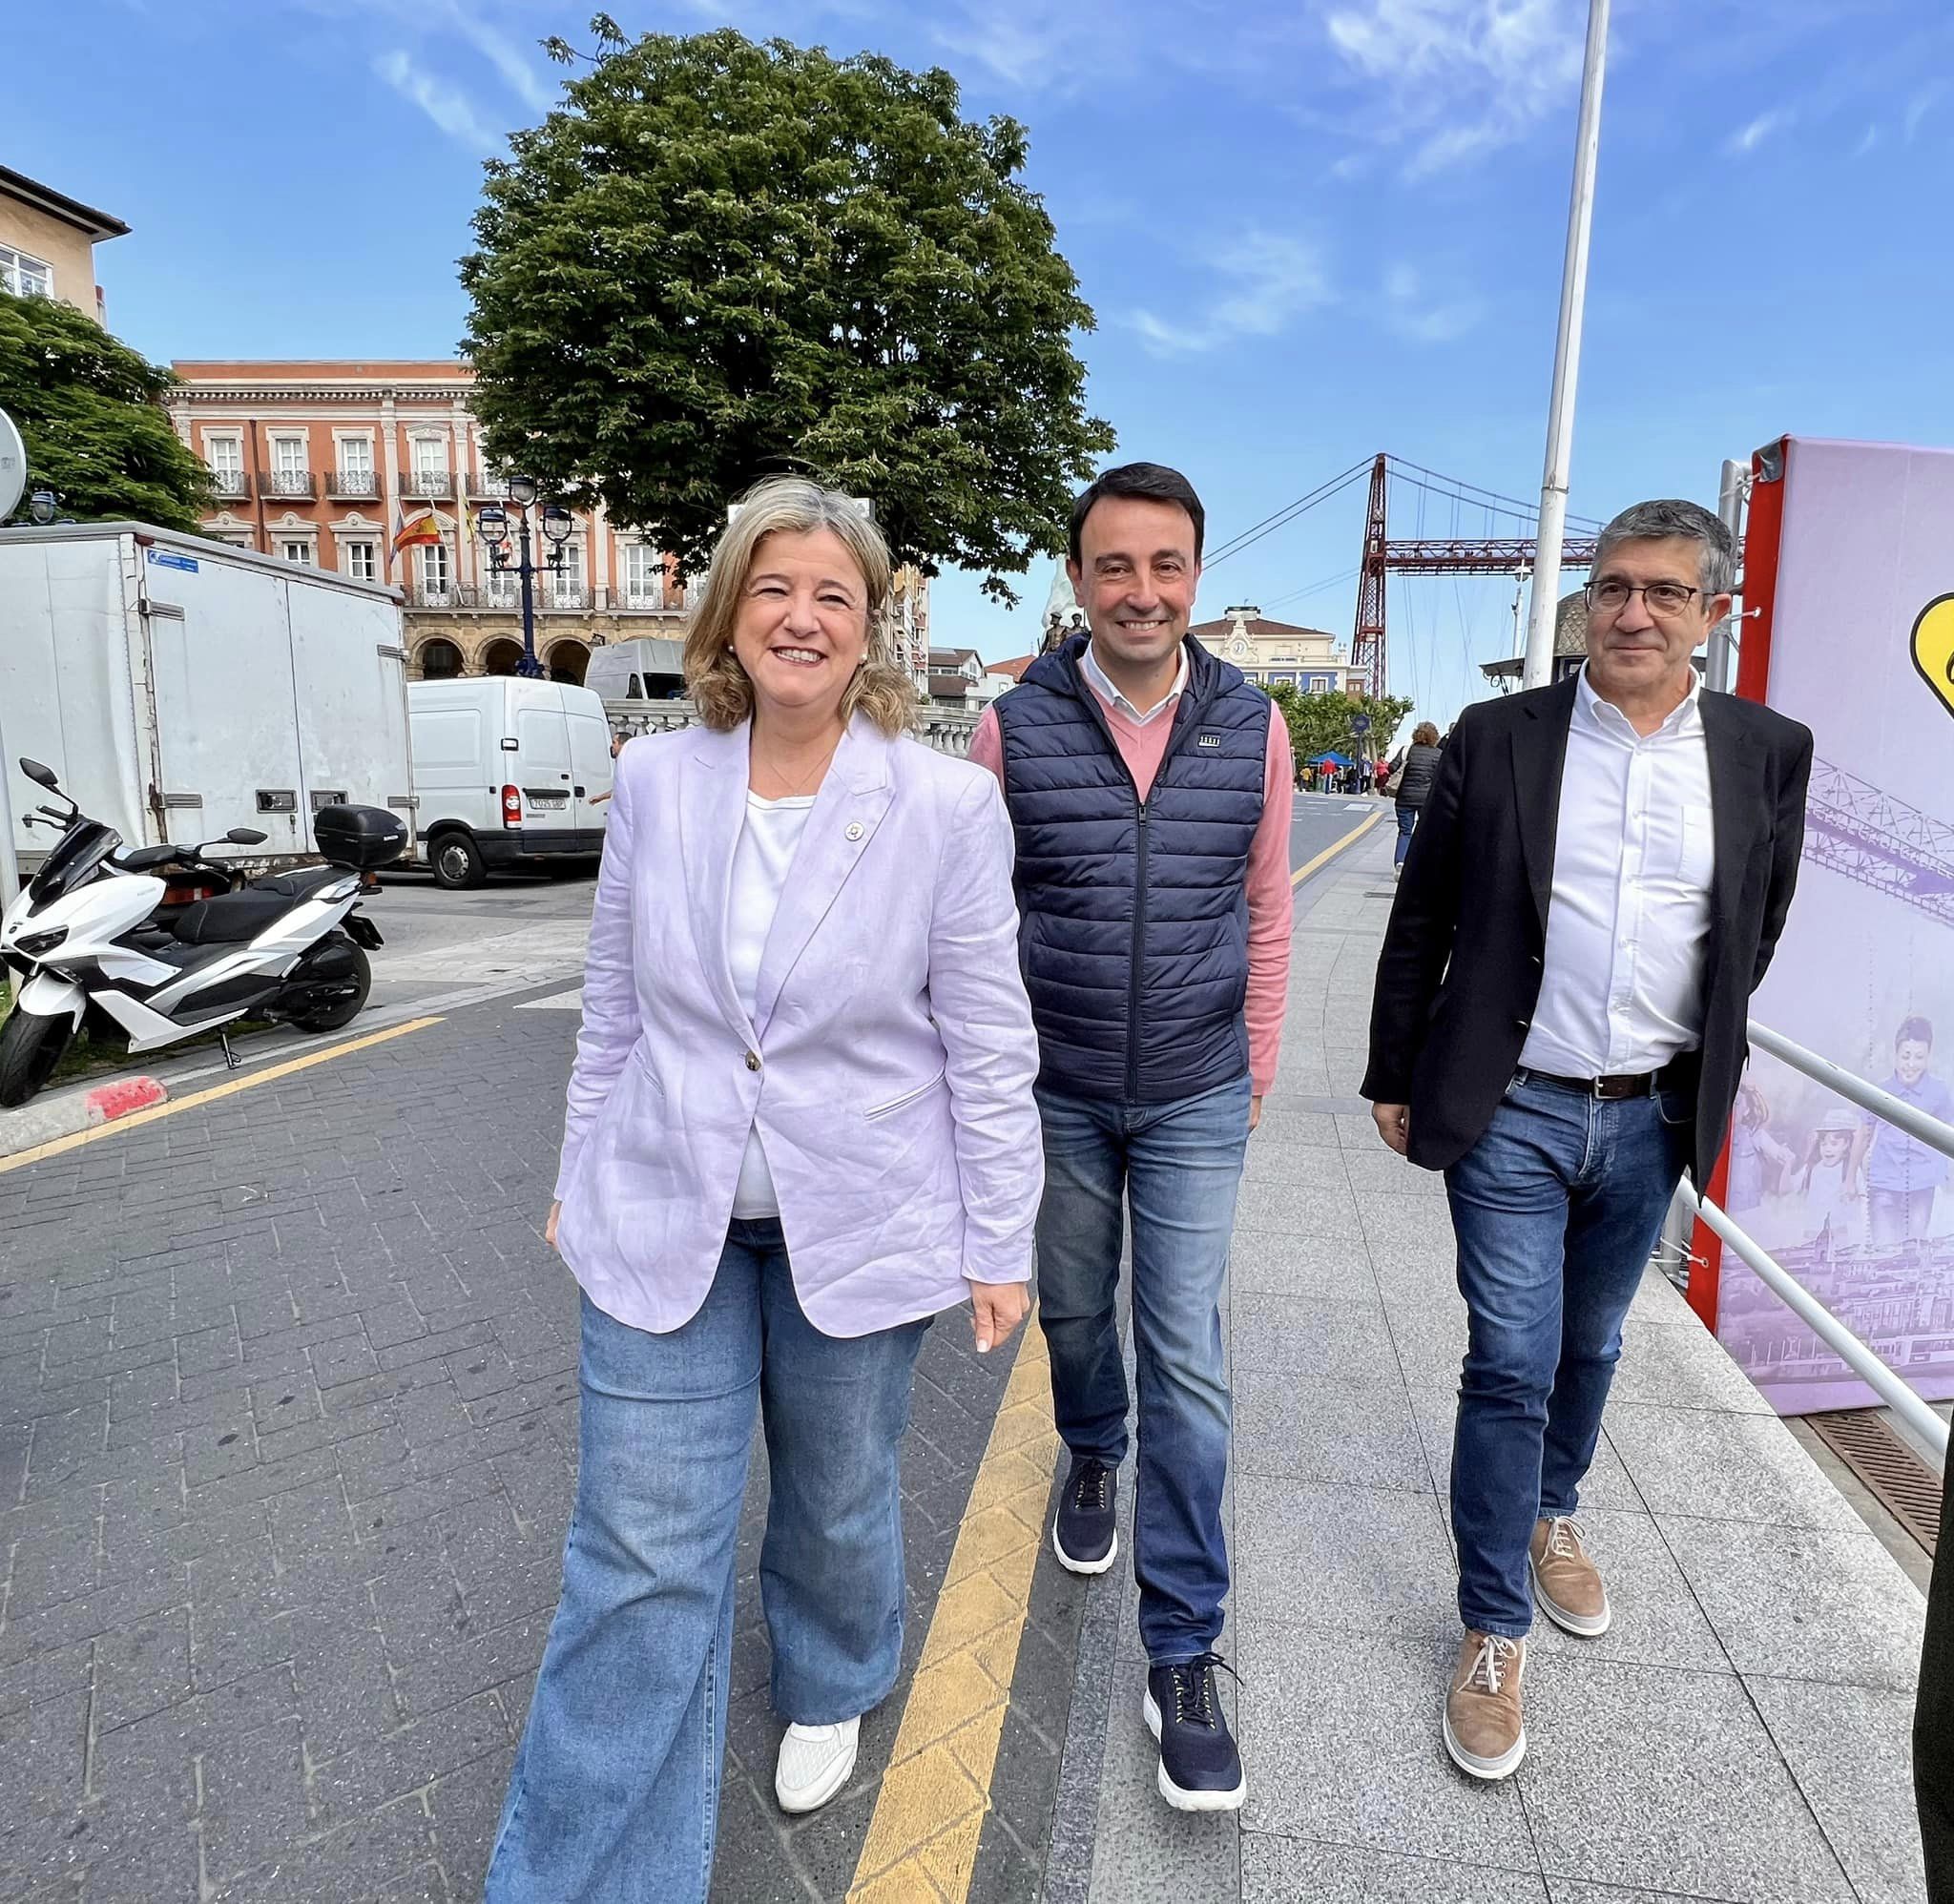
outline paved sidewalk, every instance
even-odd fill
[[[1639,1295],[1582,1518],[1618,1603],[1613,1631],[1589,1643],[1536,1625],[1527,1678],[1530,1758],[1511,1782],[1481,1787],[1449,1766],[1436,1718],[1458,1636],[1445,1496],[1464,1321],[1441,1183],[1385,1152],[1356,1092],[1362,1066],[1372,972],[1390,901],[1389,841],[1366,840],[1310,890],[1299,928],[1281,1087],[1253,1145],[1234,1256],[1229,1317],[1237,1401],[1231,1537],[1237,1579],[1228,1637],[1251,1794],[1238,1821],[1177,1818],[1154,1797],[1130,1582],[1096,1583],[1086,1614],[1046,1895],[1051,1904],[1235,1897],[1256,1904],[1597,1904],[1688,1897],[1776,1904],[1901,1904],[1924,1897],[1910,1787],[1908,1733],[1922,1627],[1922,1596],[1659,1275]]]

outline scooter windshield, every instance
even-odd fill
[[[73,824],[56,844],[28,886],[31,900],[37,906],[56,900],[85,883],[122,841],[116,831],[98,821],[82,819]]]

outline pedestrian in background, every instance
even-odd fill
[[[1386,1144],[1445,1178],[1468,1320],[1449,1490],[1465,1637],[1443,1706],[1443,1740],[1457,1765],[1477,1778],[1505,1778],[1526,1754],[1521,1690],[1534,1604],[1570,1634],[1599,1636],[1612,1621],[1609,1593],[1572,1517],[1595,1449],[1628,1311],[1684,1167],[1702,1188],[1720,1151],[1744,1058],[1747,1002],[1768,967],[1795,890],[1812,746],[1810,731],[1761,705],[1701,690],[1692,656],[1730,608],[1736,545],[1719,518],[1692,502],[1657,501],[1632,507],[1602,530],[1589,584],[1586,667],[1558,685],[1468,707],[1458,721],[1418,823],[1378,966],[1365,1095]]]
[[[1394,878],[1400,877],[1420,815],[1431,790],[1441,756],[1438,729],[1432,722],[1420,722],[1414,730],[1412,743],[1396,776],[1393,794],[1398,832],[1394,852]]]
[[[980,720],[969,755],[1000,776],[1017,835],[1021,948],[1042,1054],[1039,1092],[1048,1181],[1037,1230],[1040,1316],[1050,1348],[1055,1421],[1071,1458],[1051,1531],[1058,1561],[1075,1573],[1104,1572],[1117,1557],[1115,1475],[1127,1450],[1129,1397],[1115,1315],[1125,1216],[1131,1221],[1133,1334],[1139,1403],[1133,1531],[1139,1626],[1151,1668],[1143,1713],[1160,1745],[1157,1787],[1172,1806],[1195,1811],[1241,1806],[1246,1781],[1215,1684],[1229,1566],[1220,1519],[1232,1421],[1218,1310],[1247,1140],[1274,1080],[1286,997],[1292,919],[1289,856],[1293,748],[1272,699],[1186,635],[1200,570],[1203,507],[1185,476],[1154,464],[1108,470],[1078,498],[1071,515],[1069,573],[1089,629],[1036,663]]]
[[[759,1572],[782,1738],[775,1789],[783,1810],[806,1812],[835,1796],[854,1769],[860,1716],[885,1697],[898,1676],[905,1604],[897,1464],[917,1350],[934,1314],[970,1298],[979,1351],[1003,1343],[1025,1314],[1039,1185],[1035,1040],[1016,960],[1010,828],[991,776],[905,737],[914,695],[889,643],[890,559],[880,533],[848,498],[801,480],[774,479],[750,494],[717,549],[683,659],[703,726],[640,739],[623,755],[597,888],[557,1192],[546,1231],[582,1285],[580,1465],[563,1583],[488,1871],[488,1904],[702,1904],[710,1886],[734,1628],[736,1542],[757,1411],[767,1438],[770,1495]]]

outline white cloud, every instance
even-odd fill
[[[1324,260],[1316,246],[1292,237],[1252,229],[1210,261],[1227,288],[1186,320],[1169,320],[1144,308],[1132,313],[1123,321],[1139,334],[1150,354],[1160,357],[1206,352],[1239,339],[1272,337],[1285,330],[1298,318],[1331,301],[1333,295]]]
[[[1903,120],[1903,136],[1909,144],[1913,141],[1926,116],[1932,112],[1948,91],[1945,81],[1935,81],[1923,89],[1910,100]]]
[[[547,114],[557,102],[556,90],[530,62],[518,44],[493,27],[481,14],[463,5],[450,10],[456,27],[496,70],[512,92],[536,114]]]
[[[1732,135],[1725,142],[1724,151],[1731,155],[1747,155],[1757,151],[1771,138],[1791,125],[1793,115],[1788,110],[1773,109],[1757,115]]]
[[[1335,0],[1320,2],[1323,34],[1344,66],[1346,81],[1372,94],[1349,129],[1355,134],[1407,149],[1406,174],[1416,178],[1446,170],[1520,138],[1572,93],[1581,72],[1585,10],[1574,0]]]
[[[1485,315],[1485,304],[1472,295],[1435,299],[1428,297],[1420,274],[1411,264],[1401,262],[1387,272],[1384,288],[1384,313],[1392,331],[1413,342],[1435,344],[1452,341],[1474,328]]]
[[[1868,125],[1851,155],[1855,158],[1864,156],[1874,149],[1880,141],[1880,131],[1877,125]]]
[[[447,135],[485,155],[501,150],[502,137],[483,120],[469,97],[456,87],[420,68],[405,50],[395,49],[377,56],[373,64],[376,74],[416,106]]]

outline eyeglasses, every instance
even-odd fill
[[[1585,584],[1584,592],[1590,610],[1598,609],[1613,613],[1624,609],[1632,595],[1641,594],[1650,612],[1657,617],[1673,617],[1685,611],[1693,599],[1704,591],[1699,589],[1665,581],[1648,585],[1632,585],[1617,580]]]

